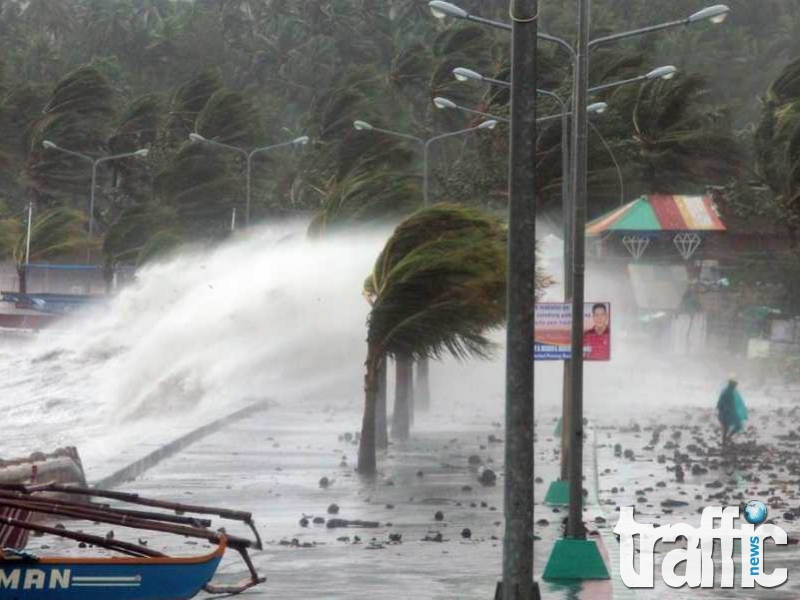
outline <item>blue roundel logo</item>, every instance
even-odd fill
[[[744,509],[744,516],[747,522],[754,525],[759,525],[765,521],[767,517],[767,507],[763,502],[756,500],[752,500],[747,503]]]

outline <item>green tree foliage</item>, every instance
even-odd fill
[[[171,209],[158,207],[147,204],[136,204],[123,210],[109,227],[103,241],[103,254],[106,267],[110,268],[119,263],[128,264],[139,262],[141,254],[151,254],[144,251],[154,237],[164,231],[177,231],[175,212]]]
[[[84,256],[96,245],[88,240],[86,228],[87,218],[84,212],[67,208],[53,208],[34,216],[30,232],[30,253],[27,260],[32,263],[68,257]],[[27,231],[22,232],[20,227],[20,234],[13,247],[13,257],[18,272],[21,292],[26,292],[26,276],[25,267],[28,240]]]
[[[611,97],[611,102],[622,114],[630,114],[634,134],[629,143],[633,148],[636,169],[635,180],[650,193],[679,193],[696,186],[721,185],[736,177],[742,166],[742,156],[731,128],[727,109],[702,101],[708,93],[707,81],[702,77],[695,75],[668,80],[660,80],[642,86],[638,89],[620,88]]]
[[[154,195],[157,205],[171,209],[175,214],[180,227],[185,232],[187,237],[195,239],[199,238],[218,239],[225,236],[230,226],[230,217],[231,211],[238,201],[239,184],[231,169],[233,158],[222,155],[218,149],[205,144],[187,142],[164,170],[157,175],[154,182]]]
[[[106,78],[95,67],[82,67],[69,74],[56,85],[42,111],[42,115],[32,126],[28,162],[23,175],[23,182],[41,194],[56,195],[72,193],[86,193],[90,182],[91,166],[80,158],[54,150],[47,150],[42,147],[42,142],[48,140],[68,149],[87,154],[100,153],[106,146],[115,113],[115,91]]]
[[[784,222],[796,231],[800,228],[800,59],[796,59],[786,66],[783,72],[772,84],[762,99],[762,116],[755,135],[754,153],[756,174],[772,191],[781,209]]]
[[[81,160],[41,149],[43,138],[94,156],[148,147],[148,159],[110,163],[100,170],[98,228],[103,233],[130,206],[142,203],[179,210],[183,228],[194,236],[218,227],[217,216],[243,202],[244,164],[234,156],[207,154],[203,167],[222,170],[189,185],[189,196],[178,188],[198,173],[196,157],[183,148],[191,131],[244,147],[276,143],[307,133],[315,141],[302,151],[259,155],[253,169],[253,215],[261,220],[287,210],[321,210],[319,219],[329,224],[372,221],[386,208],[397,219],[414,207],[401,201],[421,173],[421,160],[415,144],[352,130],[352,120],[362,119],[384,128],[426,137],[480,122],[457,111],[435,110],[430,100],[438,95],[502,116],[509,114],[507,90],[454,81],[451,69],[461,65],[504,80],[508,78],[510,38],[506,32],[456,20],[432,18],[426,3],[414,0],[323,0],[312,2],[233,0],[5,0],[0,6],[0,192],[19,218],[32,191],[39,205],[85,207],[90,169]],[[622,166],[626,200],[643,191],[691,191],[710,184],[751,177],[745,168],[760,107],[756,98],[800,50],[795,32],[800,20],[800,0],[729,0],[732,11],[723,27],[705,22],[602,46],[591,53],[591,85],[637,75],[661,64],[675,64],[683,76],[670,83],[654,83],[592,98],[610,101],[609,114],[595,120],[590,139],[590,215],[619,204],[620,189],[606,143]],[[507,137],[502,127],[494,132],[454,139],[432,148],[431,180],[434,196],[492,209],[503,208],[506,198]],[[637,0],[594,0],[593,37],[685,17],[700,7],[695,0],[656,3]],[[555,120],[539,128],[537,167],[540,207],[555,212],[561,209],[561,123]],[[569,58],[559,47],[542,43],[539,55],[539,87],[571,95]],[[556,0],[541,5],[543,30],[570,40],[575,34],[575,0]],[[458,0],[476,14],[507,21],[509,8],[504,0]],[[553,101],[543,99],[538,109],[541,116],[561,110]],[[373,175],[386,177],[385,199],[365,190],[378,190]],[[792,196],[770,176],[784,203]],[[374,195],[379,206],[366,210],[363,199]],[[783,171],[775,149],[771,172]]]
[[[13,252],[23,229],[23,224],[21,220],[14,217],[12,211],[8,208],[7,204],[0,199],[0,260],[4,260],[13,256]]]
[[[366,373],[365,380],[366,399],[359,456],[359,472],[374,475],[376,467],[375,433],[378,368],[386,356],[404,360],[429,356],[438,357],[447,352],[460,359],[472,356],[487,357],[494,346],[486,336],[486,331],[501,325],[505,317],[506,233],[499,220],[474,210],[450,205],[437,205],[418,212],[398,226],[379,257],[372,275],[367,281],[366,292],[372,296],[372,307],[368,320]]]

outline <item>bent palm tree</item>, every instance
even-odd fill
[[[365,290],[373,302],[368,321],[368,347],[365,382],[365,405],[358,468],[362,474],[373,475],[376,470],[376,412],[380,367],[386,357],[411,360],[426,357],[440,358],[446,352],[462,360],[470,356],[488,357],[494,347],[484,332],[502,324],[505,317],[505,231],[499,220],[478,211],[457,206],[437,205],[414,214],[397,228],[379,257],[372,275],[366,283]]]
[[[754,144],[755,172],[759,179],[768,186],[775,196],[775,204],[783,210],[783,221],[795,234],[800,228],[800,59],[796,59],[788,65],[770,87],[765,97],[761,99],[762,107],[762,117],[755,134]]]
[[[729,112],[726,107],[717,106],[707,102],[708,88],[705,78],[695,75],[677,79],[654,81],[635,90],[621,87],[613,93],[613,102],[624,112],[630,111],[634,132],[632,143],[635,148],[635,162],[640,172],[638,176],[650,192],[668,193],[682,191],[689,185],[723,184],[737,175],[742,164],[740,151],[729,122]]]

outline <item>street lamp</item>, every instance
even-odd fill
[[[250,226],[250,213],[252,189],[251,188],[252,159],[255,154],[271,150],[288,146],[304,146],[309,142],[310,138],[304,135],[289,141],[273,145],[261,147],[250,150],[208,139],[195,132],[188,135],[191,142],[199,143],[203,143],[231,150],[242,154],[246,160],[246,206],[245,219],[246,227]]]
[[[475,131],[482,130],[491,130],[495,128],[500,120],[508,121],[500,117],[492,117],[488,115],[490,118],[476,126],[443,134],[429,138],[423,138],[412,135],[376,127],[365,121],[361,120],[354,121],[353,125],[356,130],[363,131],[373,131],[389,135],[414,141],[422,145],[423,149],[423,200],[425,206],[429,206],[430,202],[429,193],[429,149],[431,144],[435,141],[464,134]],[[446,99],[440,99],[452,104],[455,109],[455,104]]]
[[[601,38],[591,41],[590,45],[607,41],[625,38],[679,26],[686,26],[707,20],[715,24],[720,24],[726,19],[730,9],[727,5],[719,4],[704,8],[682,19]],[[433,0],[428,3],[433,16],[439,19],[450,17],[474,22],[511,31],[512,26],[507,23],[474,15],[453,3],[440,0]],[[540,33],[538,37],[544,40],[567,44],[571,50],[575,48],[561,40],[548,35]]]
[[[715,24],[719,24],[725,21],[730,11],[729,7],[725,5],[715,5],[701,10],[695,13],[688,18],[689,23],[707,19]]]
[[[558,94],[547,90],[537,89],[537,93],[551,97],[557,101],[561,109],[562,119],[562,205],[565,211],[568,206],[569,190],[569,122],[570,114],[567,109],[567,101]],[[671,80],[677,71],[675,66],[663,66],[654,69],[643,75],[590,88],[589,92],[601,91],[639,82],[645,82],[657,79]],[[461,67],[453,68],[453,75],[460,82],[476,81],[511,89],[511,82],[487,77],[474,70]],[[592,125],[613,160],[618,175],[621,193],[621,201],[624,202],[624,184],[620,167],[616,157],[610,147],[597,129]],[[568,279],[567,266],[567,259],[564,263],[565,272],[564,279]],[[564,221],[567,222],[569,218],[565,217]],[[451,102],[446,106],[441,107],[450,107]]]
[[[716,24],[723,21],[730,9],[725,5],[714,5],[693,13],[687,18],[590,40],[590,0],[579,0],[577,42],[574,46],[564,40],[545,34],[538,34],[539,39],[556,43],[568,52],[573,69],[573,109],[574,119],[571,170],[571,188],[574,199],[566,212],[573,214],[565,226],[565,262],[573,275],[565,284],[565,300],[572,304],[571,359],[565,373],[563,427],[568,444],[563,446],[562,456],[568,456],[569,511],[566,538],[556,544],[544,574],[544,579],[584,579],[588,577],[608,578],[608,573],[594,544],[587,541],[582,522],[582,486],[583,480],[582,449],[584,445],[583,418],[583,328],[585,256],[585,232],[587,189],[588,129],[589,122],[586,108],[588,95],[589,51],[597,45],[708,20]],[[435,18],[450,16],[509,30],[514,29],[509,24],[474,16],[452,3],[435,0],[428,3]],[[507,478],[506,496],[513,494],[512,502],[521,502],[533,493],[532,489],[514,489]],[[522,458],[517,465],[507,459],[506,467],[511,470],[527,466]],[[581,561],[574,560],[579,546],[584,548]],[[507,545],[504,549],[504,561],[513,549]],[[567,470],[566,463],[562,463],[562,476]]]
[[[463,19],[469,19],[469,13],[456,5],[452,4],[453,3],[437,0],[433,1],[429,2],[430,9],[434,17],[441,19],[443,19],[448,16]]]
[[[499,122],[510,123],[510,119],[462,106],[449,99],[442,97],[437,97],[433,99],[434,105],[439,109],[453,109],[486,117]],[[602,114],[607,110],[608,106],[606,102],[598,102],[590,104],[586,108],[587,112],[591,114]],[[561,118],[568,117],[573,113],[565,112],[546,116],[537,119],[536,123],[542,123]]]
[[[593,93],[639,82],[650,81],[657,79],[671,80],[677,71],[676,67],[670,65],[656,68],[646,74],[623,80],[609,83],[589,88],[588,92]],[[465,82],[472,80],[507,88],[511,88],[511,82],[487,77],[473,70],[460,67],[453,69],[454,76],[458,81]],[[537,93],[551,96],[559,100],[563,107],[565,102],[560,96],[553,92],[537,89]]]
[[[130,152],[98,158],[94,158],[88,155],[61,147],[49,140],[43,140],[42,145],[45,149],[58,151],[70,155],[77,157],[88,162],[92,165],[92,171],[90,197],[88,237],[90,242],[93,236],[94,211],[97,170],[99,165],[104,162],[131,157],[146,157],[150,151],[146,148]]]

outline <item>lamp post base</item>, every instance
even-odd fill
[[[542,579],[549,582],[585,580],[606,580],[610,578],[607,566],[595,541],[587,539],[563,538],[557,541],[552,551],[543,575]]]
[[[545,497],[544,504],[548,506],[568,506],[570,498],[569,481],[567,480],[557,480],[552,482],[551,483]]]
[[[503,582],[501,581],[497,583],[494,600],[503,600]],[[541,595],[538,582],[534,581],[533,584],[533,593],[532,600],[541,600]]]

